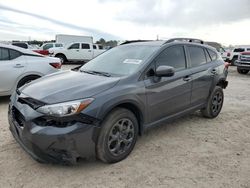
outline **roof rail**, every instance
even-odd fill
[[[131,41],[126,41],[120,44],[121,45],[130,44],[130,43],[143,42],[148,42],[153,40],[129,40]]]
[[[197,43],[204,44],[204,41],[200,40],[201,39],[187,38],[174,38],[167,40],[165,43],[165,44],[168,43],[176,41],[180,41],[189,42]]]

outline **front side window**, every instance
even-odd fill
[[[207,62],[204,50],[202,49],[204,48],[193,46],[188,46],[189,53],[192,67],[195,67],[206,63]]]
[[[139,67],[143,65],[146,60],[157,50],[161,47],[157,46],[135,45],[123,46],[116,47],[98,56],[87,63],[81,67],[80,71],[92,71],[103,72],[108,73],[112,75],[123,76],[129,75],[137,71],[138,71]]]
[[[186,68],[186,62],[184,48],[183,46],[174,46],[166,49],[159,55],[156,61],[156,63],[157,67],[163,65],[174,67],[177,70],[181,70]]]
[[[0,60],[9,60],[10,59],[9,56],[9,50],[4,48],[0,48]]]
[[[80,45],[79,43],[75,43],[71,45],[68,49],[79,49]]]
[[[85,43],[82,43],[82,49],[90,49],[90,45]]]

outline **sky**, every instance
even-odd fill
[[[103,38],[106,40],[125,40],[148,39],[166,39],[176,37],[187,37],[198,38],[207,41],[215,41],[227,45],[250,45],[250,0],[69,0],[71,1],[62,0],[0,0],[0,41],[7,40],[54,40],[56,34],[67,34],[93,36],[95,41]]]

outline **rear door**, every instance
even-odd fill
[[[93,57],[93,52],[94,54],[93,47],[88,43],[82,43],[81,46],[81,59],[84,60],[91,60]]]
[[[191,72],[187,68],[184,46],[180,45],[176,45],[167,48],[157,57],[152,67],[149,71],[155,70],[158,66],[163,65],[171,66],[175,68],[175,72],[174,76],[170,77],[160,77],[152,76],[149,74],[144,81],[145,85],[147,101],[148,105],[148,115],[151,123],[164,118],[181,111],[189,107],[190,103],[191,95],[191,80],[190,76]]]
[[[26,67],[26,63],[25,58],[20,52],[15,50],[4,48],[0,48],[0,93],[3,92],[7,92],[11,90],[14,86],[16,86],[17,79],[21,76],[24,71]]]
[[[191,103],[194,107],[194,105],[198,105],[206,102],[209,95],[210,89],[213,81],[213,77],[216,75],[217,71],[216,69],[217,65],[216,61],[217,57],[214,57],[214,62],[206,49],[207,48],[199,47],[201,46],[188,45],[187,48],[188,53],[189,57],[189,66],[192,73],[192,92]],[[216,53],[212,54],[216,56]]]

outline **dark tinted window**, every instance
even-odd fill
[[[204,50],[202,49],[204,48],[194,46],[190,46],[188,47],[190,56],[191,62],[192,67],[198,66],[206,63],[206,59]]]
[[[79,43],[75,43],[71,45],[68,49],[79,49],[80,45]]]
[[[93,49],[96,49],[96,45],[93,45]]]
[[[250,48],[247,48],[247,51],[250,51]]]
[[[208,49],[209,54],[212,60],[216,60],[217,58],[217,54],[213,51]]]
[[[234,52],[244,52],[245,51],[244,48],[238,48],[234,49]]]
[[[99,49],[103,49],[103,46],[98,45]]]
[[[9,60],[9,50],[8,49],[0,48],[0,60]]]
[[[13,59],[19,58],[17,57],[21,56],[21,53],[15,50],[13,50],[9,49],[9,53],[11,61]]]
[[[88,44],[82,43],[82,49],[90,49],[90,45]]]
[[[171,66],[178,70],[183,69],[185,69],[186,65],[185,55],[183,46],[174,46],[166,49],[159,55],[156,61],[156,63],[157,67],[161,65],[164,65]]]

